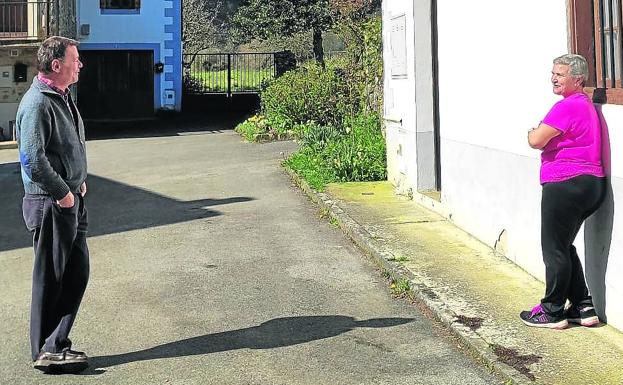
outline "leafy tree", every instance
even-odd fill
[[[331,9],[334,16],[334,25],[333,30],[343,39],[346,49],[347,63],[344,68],[346,75],[350,80],[348,84],[352,87],[351,93],[357,95],[360,100],[360,107],[364,111],[380,111],[382,95],[382,76],[383,66],[382,57],[381,8],[381,0],[331,0]]]
[[[381,4],[381,0],[331,0],[330,3],[331,9],[335,16],[339,19],[360,19],[364,18],[377,11],[380,10]]]
[[[236,33],[239,39],[243,41],[248,41],[254,38],[263,39],[282,36],[291,36],[306,31],[312,31],[313,37],[313,48],[315,60],[324,67],[324,54],[322,44],[322,33],[332,27],[333,19],[328,0],[248,0],[241,5],[233,19]]]
[[[229,2],[225,0],[183,0],[182,8],[183,14],[183,22],[182,43],[184,53],[195,55],[201,51],[216,46],[223,44],[228,32],[228,17],[227,13]]]

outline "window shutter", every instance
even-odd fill
[[[140,0],[135,0],[134,3],[134,8],[136,9],[140,9]]]

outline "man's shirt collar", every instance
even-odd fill
[[[56,92],[60,94],[61,96],[66,97],[69,93],[69,89],[63,90],[55,86],[53,81],[45,76],[46,75],[42,73],[38,73],[37,77],[39,81],[40,81],[48,86]]]

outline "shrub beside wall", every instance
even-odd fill
[[[380,116],[382,80],[382,58],[380,16],[361,22],[347,47],[348,54],[343,58],[330,59],[324,69],[312,61],[270,82],[261,93],[261,113],[240,124],[235,130],[249,140],[256,140],[267,135],[277,138],[285,135],[300,139],[301,149],[285,161],[285,165],[297,172],[315,189],[322,190],[327,183],[334,182],[386,180],[386,155],[385,140],[382,133]]]
[[[304,178],[315,189],[321,191],[328,182],[367,181],[385,180],[387,176],[386,167],[386,153],[385,140],[381,132],[379,118],[374,114],[362,113],[355,117],[348,118],[343,133],[330,126],[307,125],[307,133],[303,136],[302,149],[286,160],[285,164]]]

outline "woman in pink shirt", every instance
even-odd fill
[[[554,93],[563,97],[550,110],[538,127],[528,131],[528,142],[531,147],[542,151],[541,160],[540,181],[542,185],[541,218],[541,239],[543,258],[546,270],[546,290],[541,302],[530,311],[521,312],[520,317],[527,326],[563,329],[571,322],[590,327],[599,323],[585,280],[581,263],[573,243],[581,225],[600,205],[605,195],[606,188],[601,152],[601,129],[599,117],[592,102],[582,89],[588,76],[588,64],[581,55],[567,54],[554,59],[551,79]],[[572,306],[565,308],[567,299]]]

